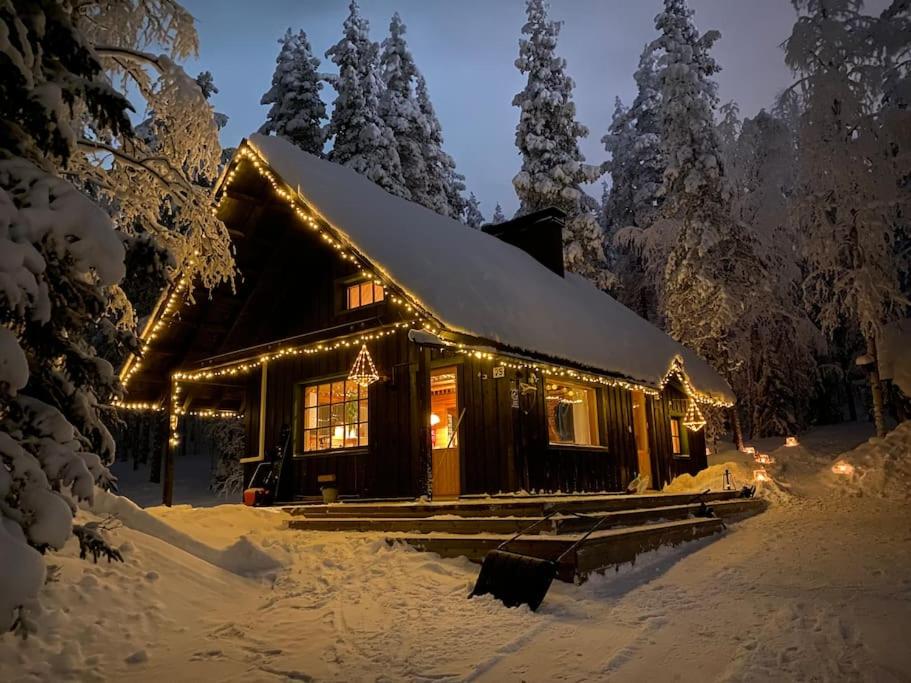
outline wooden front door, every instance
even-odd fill
[[[654,488],[655,484],[652,471],[650,453],[648,433],[648,422],[646,414],[646,398],[643,391],[632,391],[633,415],[633,425],[637,450],[638,468],[638,475],[648,475],[650,483],[649,488]]]
[[[432,482],[431,490],[433,499],[458,497],[461,492],[461,474],[458,429],[460,414],[458,396],[458,373],[455,365],[435,369],[431,372],[430,383],[431,410]]]

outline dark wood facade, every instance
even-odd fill
[[[593,385],[598,446],[555,445],[549,442],[545,400],[546,375],[539,369],[410,341],[406,314],[386,301],[349,311],[344,306],[344,288],[361,275],[359,270],[296,221],[286,205],[273,201],[270,187],[253,173],[241,174],[228,190],[219,212],[234,237],[239,274],[234,290],[222,286],[211,295],[197,294],[197,303],[183,311],[148,354],[130,386],[130,400],[152,400],[167,393],[169,372],[222,367],[283,348],[336,340],[373,330],[396,331],[368,342],[368,349],[382,378],[368,387],[369,438],[367,446],[327,452],[304,452],[301,436],[300,387],[347,377],[360,346],[352,345],[318,353],[283,356],[234,376],[185,384],[181,409],[226,408],[243,412],[249,453],[248,478],[261,452],[269,459],[281,448],[286,428],[292,432],[292,472],[282,496],[285,500],[319,495],[319,476],[335,474],[340,495],[370,498],[423,496],[431,493],[430,375],[436,367],[451,366],[457,371],[458,403],[466,411],[458,429],[460,491],[462,495],[520,491],[538,492],[621,491],[639,473],[631,391],[617,386]],[[680,388],[669,384],[661,395],[648,395],[646,409],[653,485],[659,488],[681,472],[693,473],[707,466],[702,432],[686,432],[682,453],[673,454],[670,423],[676,402],[685,397]]]

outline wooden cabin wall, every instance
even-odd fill
[[[289,356],[268,363],[266,397],[265,449],[268,460],[281,446],[282,428],[287,425],[292,431],[292,496],[317,496],[321,492],[317,476],[331,474],[336,476],[340,496],[392,497],[416,495],[416,452],[413,446],[411,407],[412,382],[410,376],[416,361],[416,347],[409,342],[405,330],[371,342],[368,347],[377,369],[384,379],[371,385],[368,394],[369,444],[366,449],[341,449],[328,454],[305,454],[295,427],[303,409],[296,404],[297,387],[346,377],[360,348],[353,346],[311,355]],[[259,439],[258,400],[261,377],[259,371],[253,371],[247,387],[252,416],[247,416],[248,442],[255,445]],[[255,463],[247,467],[251,473]]]
[[[594,448],[551,445],[548,439],[543,375],[525,369],[505,368],[503,378],[493,378],[493,363],[470,356],[434,351],[434,365],[454,364],[459,368],[460,402],[466,411],[461,430],[462,494],[496,493],[521,490],[545,492],[553,492],[622,490],[633,477],[637,467],[635,439],[632,430],[632,397],[627,390],[606,387],[597,389],[598,428],[606,447]],[[519,408],[512,408],[512,389],[518,390]]]
[[[686,457],[674,454],[671,441],[671,400],[686,400],[686,394],[676,386],[668,385],[659,397],[648,396],[646,401],[652,466],[655,479],[654,486],[659,489],[676,477],[685,473],[694,475],[707,466],[707,459],[705,449],[705,429],[695,432],[686,428],[682,429],[682,449]]]

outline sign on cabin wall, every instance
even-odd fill
[[[512,387],[510,391],[511,395],[511,404],[512,408],[518,409],[520,407],[519,402],[519,391],[517,387]]]
[[[505,378],[505,366],[493,366],[493,378]]]

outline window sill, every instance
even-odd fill
[[[671,456],[675,459],[690,459],[690,454],[682,453],[675,453]]]
[[[548,450],[563,450],[588,451],[608,453],[610,450],[608,446],[577,444],[566,444],[555,442],[548,442]]]
[[[357,447],[355,448],[333,449],[327,450],[304,452],[306,453],[295,453],[292,458],[299,459],[327,457],[335,457],[367,454],[369,451],[369,447]]]

